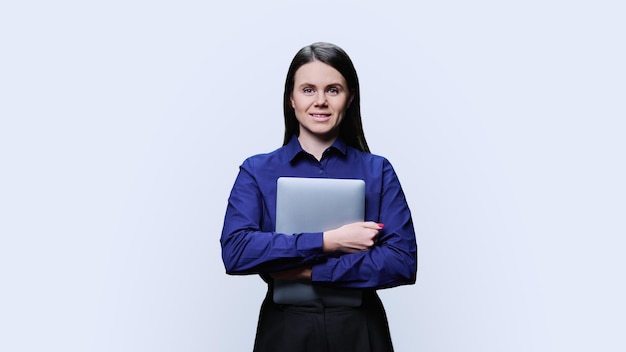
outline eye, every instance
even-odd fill
[[[327,93],[331,95],[335,95],[339,94],[340,90],[338,88],[334,87],[331,87],[327,89]]]
[[[305,95],[309,95],[314,94],[314,90],[310,87],[306,87],[302,89],[302,91]]]

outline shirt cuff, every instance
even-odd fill
[[[327,264],[327,261],[312,265],[311,282],[332,282],[332,266]]]
[[[303,233],[298,236],[296,245],[297,251],[305,256],[310,256],[323,255],[323,232],[315,232],[313,233]]]

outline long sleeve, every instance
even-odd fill
[[[283,270],[315,262],[324,256],[322,250],[322,233],[279,234],[273,231],[273,213],[269,209],[274,200],[269,196],[262,193],[258,180],[254,176],[254,163],[250,160],[246,160],[241,167],[229,197],[221,239],[222,251],[222,257],[227,273],[232,274],[242,274],[265,273]]]
[[[411,214],[399,181],[393,168],[388,161],[384,159],[383,166],[382,189],[380,199],[379,216],[377,220],[385,225],[378,238],[376,245],[365,253],[345,254],[338,257],[334,257],[313,266],[312,282],[331,283],[340,287],[367,288],[382,288],[414,283],[416,279],[417,263],[417,247]]]

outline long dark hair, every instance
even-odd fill
[[[294,79],[296,71],[305,64],[315,61],[319,61],[331,66],[341,73],[345,80],[353,98],[346,111],[340,126],[339,137],[349,145],[364,152],[370,152],[364,135],[360,111],[360,91],[357,73],[351,60],[345,51],[334,44],[322,42],[318,42],[304,47],[297,52],[290,65],[285,82],[284,99],[284,113],[285,131],[283,145],[287,144],[294,134],[299,135],[299,124],[296,118],[294,109],[291,104],[290,98],[294,88]]]

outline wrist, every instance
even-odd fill
[[[310,280],[311,280],[312,276],[312,268],[310,267],[306,267],[301,273],[302,276],[301,279]]]
[[[336,230],[331,230],[323,232],[323,239],[322,248],[323,252],[331,252],[335,251],[337,246],[336,245],[334,241],[334,231]]]

